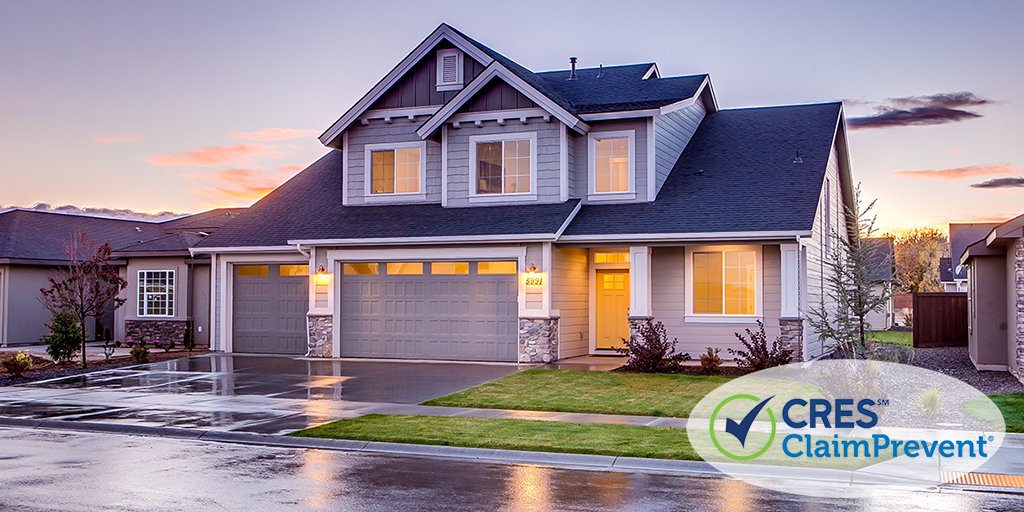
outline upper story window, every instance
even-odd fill
[[[368,170],[366,182],[366,196],[407,195],[418,195],[423,193],[423,175],[425,152],[425,142],[414,142],[412,143],[386,144],[367,144],[365,151],[366,166]]]
[[[750,317],[760,314],[759,290],[761,285],[760,247],[730,247],[726,248],[706,247],[687,250],[690,282],[687,288],[688,314],[696,316],[727,318],[732,317]]]
[[[635,198],[634,182],[635,178],[635,131],[627,131],[593,133],[589,135],[589,193],[597,196],[589,199],[628,199]]]
[[[138,271],[139,290],[138,297],[138,316],[174,316],[174,270],[163,270],[161,271]]]
[[[436,74],[437,91],[446,91],[462,89],[464,83],[463,70],[463,52],[457,49],[446,49],[437,51],[437,67]]]
[[[475,174],[474,185],[471,195],[479,197],[513,195],[534,197],[536,184],[536,132],[523,133],[470,136],[471,159],[474,163]]]

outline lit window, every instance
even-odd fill
[[[605,290],[625,290],[625,274],[602,274],[602,288]]]
[[[309,276],[309,268],[308,264],[306,265],[280,265],[279,270],[279,276]]]
[[[751,315],[755,314],[756,280],[755,276],[756,266],[756,253],[752,250],[751,251],[694,252],[692,256],[693,260],[693,313],[700,314]]]
[[[387,263],[386,268],[387,275],[423,275],[423,263]]]
[[[595,253],[595,263],[626,263],[630,262],[629,252],[619,252],[615,253]]]
[[[510,140],[498,142],[485,142],[476,144],[477,176],[477,194],[508,194],[527,193],[531,192],[531,140]]]
[[[166,271],[139,271],[138,276],[139,281],[138,316],[174,316],[174,270]]]
[[[629,192],[629,138],[615,138],[613,139],[595,139],[595,193],[622,192]]]
[[[379,275],[379,268],[378,263],[347,263],[343,265],[343,275]]]
[[[269,267],[266,265],[245,265],[243,266],[237,266],[236,268],[239,276],[254,277],[263,277],[268,276],[269,272],[268,271]]]
[[[371,151],[371,194],[404,194],[420,192],[420,178],[421,148],[392,149],[377,151]]]
[[[516,274],[517,263],[514,261],[501,261],[497,262],[479,262],[477,274]]]
[[[440,275],[444,275],[469,274],[469,262],[433,262],[431,265],[431,274]]]

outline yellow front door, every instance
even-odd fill
[[[621,270],[598,270],[596,274],[597,282],[596,291],[597,295],[596,306],[597,339],[594,347],[599,350],[605,350],[624,347],[622,340],[629,337],[628,311],[629,305],[629,272]]]

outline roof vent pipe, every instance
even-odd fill
[[[577,57],[573,56],[570,57],[571,71],[568,80],[578,80],[576,71],[576,67]]]
[[[803,163],[803,161],[800,155],[799,151],[797,151],[796,154],[796,156],[793,162],[795,164]]]
[[[599,72],[596,78],[602,78],[603,76],[603,64],[599,64]]]

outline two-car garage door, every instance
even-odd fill
[[[349,263],[343,265],[341,284],[341,352],[343,357],[370,357],[486,361],[516,361],[518,357],[518,314],[516,262],[453,262]]]

